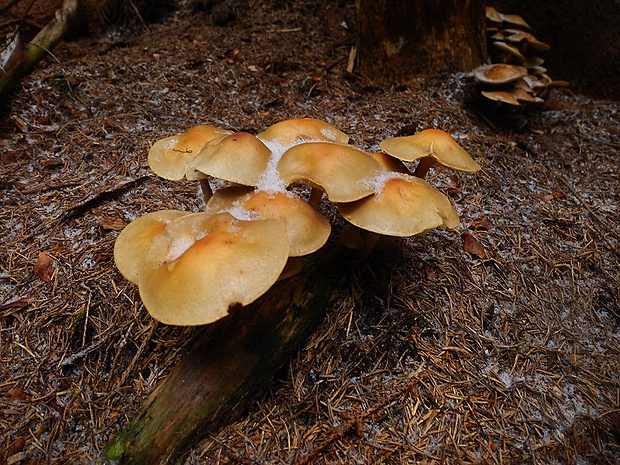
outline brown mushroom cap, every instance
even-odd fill
[[[244,132],[239,132],[215,139],[208,143],[195,158],[188,163],[188,178],[193,179],[202,177],[206,175],[216,177],[228,181],[250,186],[256,186],[262,173],[266,168],[272,152],[254,135]]]
[[[404,237],[415,235],[436,227],[442,227],[454,228],[459,224],[458,216],[447,197],[440,192],[432,188],[426,181],[413,176],[391,173],[391,177],[384,178],[383,184],[378,186],[378,192],[370,196],[357,201],[338,205],[341,215],[351,223],[361,228],[380,234]]]
[[[318,142],[298,144],[286,151],[282,156],[277,166],[277,170],[280,177],[287,186],[296,183],[322,188],[326,193],[329,199],[335,202],[346,202],[359,199],[372,193],[372,189],[366,181],[373,178],[377,172],[381,171],[381,166],[371,155],[352,146],[334,143]]]
[[[230,134],[232,132],[207,125],[198,125],[181,134],[168,137],[157,141],[150,149],[148,153],[148,162],[150,167],[155,174],[165,179],[176,180],[180,180],[186,175],[187,163],[197,156],[200,151],[207,143],[216,138],[225,135]]]
[[[508,53],[510,55],[517,58],[521,62],[525,61],[525,57],[517,47],[502,41],[494,41],[492,43],[493,47]]]
[[[502,19],[500,14],[495,8],[490,6],[486,6],[485,9],[485,15],[486,19],[494,23],[501,23]]]
[[[520,104],[516,98],[508,91],[496,90],[498,91],[482,91],[481,94],[488,99],[495,101],[512,105],[519,106]]]
[[[238,220],[226,213],[210,216],[204,213],[188,215],[168,224],[163,232],[154,237],[144,256],[139,272],[139,288],[142,301],[151,315],[160,322],[177,325],[200,325],[210,323],[227,315],[230,306],[236,304],[247,305],[265,293],[277,279],[284,268],[288,257],[288,243],[286,233],[280,222],[275,220],[247,221]]]
[[[256,136],[261,140],[267,142],[274,142],[286,147],[306,141],[327,141],[345,144],[349,141],[349,136],[330,124],[321,120],[312,118],[302,118],[282,121],[271,126]]]
[[[399,137],[386,139],[380,143],[380,147],[389,154],[402,160],[409,161],[413,161],[428,156],[432,157],[439,163],[453,169],[468,172],[476,172],[481,168],[461,146],[446,132],[438,129],[427,129],[411,136]]]
[[[551,48],[549,44],[542,42],[536,38],[533,34],[523,31],[517,31],[508,36],[507,39],[509,42],[518,43],[524,42],[527,44],[527,48],[530,48],[539,51],[547,51]]]
[[[482,65],[474,70],[474,77],[481,83],[496,85],[509,83],[517,80],[527,75],[528,73],[527,69],[521,66],[509,64],[500,63],[498,64]]]
[[[138,284],[140,264],[145,252],[153,238],[162,232],[167,224],[190,213],[174,210],[163,210],[150,213],[138,218],[127,225],[120,233],[115,242],[114,249],[114,260],[118,269],[124,277],[134,284]]]
[[[543,103],[544,100],[529,93],[525,90],[515,87],[508,92],[520,103],[526,103],[530,104],[539,103]]]
[[[289,256],[303,256],[318,250],[326,243],[331,231],[331,227],[328,221],[305,201],[291,193],[256,191],[250,188],[235,186],[218,190],[207,204],[207,211],[214,212],[221,212],[225,211],[235,216],[239,215],[241,219],[248,217],[254,219],[275,219],[281,222],[286,230],[289,241]]]
[[[520,16],[516,14],[506,14],[498,13],[502,21],[503,22],[509,25],[517,26],[522,28],[531,29],[531,26]]]

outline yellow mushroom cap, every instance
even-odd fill
[[[476,172],[481,168],[461,146],[447,133],[441,130],[435,129],[427,129],[411,136],[399,137],[387,139],[381,142],[380,146],[384,151],[393,156],[406,161],[414,161],[421,158],[429,156],[433,157],[437,162],[443,165],[456,170],[468,172]]]
[[[123,229],[117,238],[114,247],[114,260],[117,267],[123,276],[134,284],[138,284],[139,267],[145,252],[153,238],[162,232],[168,223],[189,214],[188,212],[173,210],[163,210],[150,213],[134,220]]]
[[[282,156],[277,166],[278,174],[287,186],[295,183],[299,183],[322,188],[326,193],[329,199],[335,202],[346,202],[359,199],[372,193],[372,188],[368,185],[367,181],[373,178],[381,169],[381,165],[369,154],[352,146],[340,144],[321,142],[312,142],[297,145],[286,151]]]
[[[330,124],[321,120],[312,118],[302,118],[282,121],[271,126],[257,136],[260,140],[279,144],[286,147],[306,141],[319,141],[323,140],[345,144],[349,141],[349,136]]]
[[[148,155],[148,162],[150,167],[155,174],[165,179],[176,180],[180,180],[186,175],[187,163],[195,157],[206,144],[215,138],[224,135],[230,134],[232,132],[207,125],[198,125],[181,134],[168,137],[157,141],[150,149]]]
[[[403,174],[390,173],[388,177],[378,181],[378,192],[370,196],[357,201],[338,205],[340,213],[346,220],[359,227],[380,234],[404,237],[415,235],[436,227],[443,227],[454,228],[459,224],[458,216],[447,197],[440,192],[432,188],[427,182],[420,178]]]
[[[244,132],[239,132],[215,139],[208,143],[195,158],[188,163],[188,178],[199,178],[206,175],[216,177],[228,181],[250,186],[256,186],[262,173],[266,168],[272,152],[254,135]]]
[[[154,237],[143,258],[139,272],[139,289],[142,300],[149,313],[160,322],[177,325],[199,325],[211,323],[227,315],[230,306],[236,304],[247,305],[265,293],[278,278],[288,260],[288,243],[286,233],[281,223],[275,220],[247,221],[238,220],[225,212],[214,216],[202,213],[188,215],[168,224],[163,232]]]
[[[328,221],[305,201],[291,193],[277,192],[256,191],[251,188],[234,186],[218,190],[207,204],[207,211],[216,212],[226,211],[235,216],[239,215],[240,219],[247,217],[254,219],[275,219],[281,222],[286,230],[289,242],[289,256],[300,256],[309,254],[319,249],[326,243],[331,231],[331,227]]]
[[[407,167],[401,160],[385,153],[381,152],[374,153],[369,153],[381,166],[385,171],[392,172],[397,172],[405,174],[411,174],[410,170]]]

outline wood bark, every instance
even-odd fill
[[[230,316],[206,327],[189,354],[180,362],[167,379],[158,385],[146,401],[139,415],[104,448],[97,461],[101,464],[135,464],[180,463],[195,445],[222,426],[237,418],[266,386],[277,369],[287,362],[293,353],[301,348],[308,335],[324,316],[329,300],[333,297],[340,274],[341,253],[327,249],[297,275],[277,283],[261,298],[251,305],[232,311]]]
[[[486,48],[484,30],[484,4],[482,0],[357,0],[358,40],[358,56],[361,72],[374,79],[392,80],[417,75],[429,76],[445,70],[458,71],[469,71],[480,65],[486,56]]]
[[[78,0],[64,0],[62,6],[55,13],[55,17],[26,45],[20,44],[18,48],[0,71],[0,102],[4,100],[16,86],[21,78],[30,73],[41,60],[50,53],[66,33],[76,15],[78,7]]]

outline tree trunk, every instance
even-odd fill
[[[105,447],[97,462],[101,464],[146,464],[182,462],[192,447],[222,426],[238,417],[267,385],[273,375],[303,344],[307,336],[324,316],[329,300],[333,297],[340,274],[341,252],[330,250],[320,252],[319,258],[297,275],[276,283],[262,298],[250,305],[231,312],[230,316],[208,326],[199,336],[195,346],[165,381],[158,385],[146,401],[139,415]]]
[[[41,60],[49,54],[51,54],[51,50],[55,47],[69,28],[71,23],[76,15],[78,7],[78,0],[64,0],[60,9],[55,12],[55,16],[32,40],[25,48],[21,48],[15,52],[13,56],[9,59],[0,72],[0,101],[4,100],[15,87],[21,78],[30,73]]]
[[[358,55],[361,72],[365,75],[380,79],[391,80],[417,75],[428,76],[445,70],[466,71],[472,70],[483,62],[486,55],[484,20],[484,4],[482,0],[357,0],[358,40]]]

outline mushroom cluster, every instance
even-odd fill
[[[120,272],[131,282],[137,284],[143,303],[152,316],[163,323],[179,325],[198,325],[210,323],[227,315],[231,305],[248,305],[267,291],[274,282],[295,273],[301,266],[300,258],[318,250],[326,243],[331,232],[331,225],[317,210],[323,197],[336,204],[341,215],[355,226],[368,231],[360,248],[368,252],[379,235],[412,236],[437,227],[456,228],[458,217],[448,198],[421,179],[435,162],[465,172],[475,172],[480,168],[449,134],[437,129],[429,129],[412,136],[387,139],[379,143],[383,153],[370,153],[348,144],[349,137],[330,124],[313,118],[303,118],[278,122],[256,136],[245,132],[233,132],[205,125],[197,126],[181,134],[160,140],[151,147],[148,158],[149,164],[155,173],[169,180],[199,180],[206,200],[205,211],[194,213],[172,210],[153,212],[131,222],[118,236],[114,250],[114,258]],[[209,178],[219,178],[229,184],[213,193]],[[310,189],[307,201],[303,199],[299,184]],[[406,164],[418,160],[418,165],[412,173]]]
[[[492,7],[486,6],[486,27],[489,56],[492,64],[483,65],[474,70],[474,77],[482,86],[481,94],[491,100],[515,106],[536,104],[545,102],[543,98],[548,88],[569,85],[564,81],[554,81],[547,75],[547,69],[543,66],[544,60],[538,53],[550,50],[550,45],[539,40],[531,33],[531,27],[521,16],[514,14],[502,14]]]

